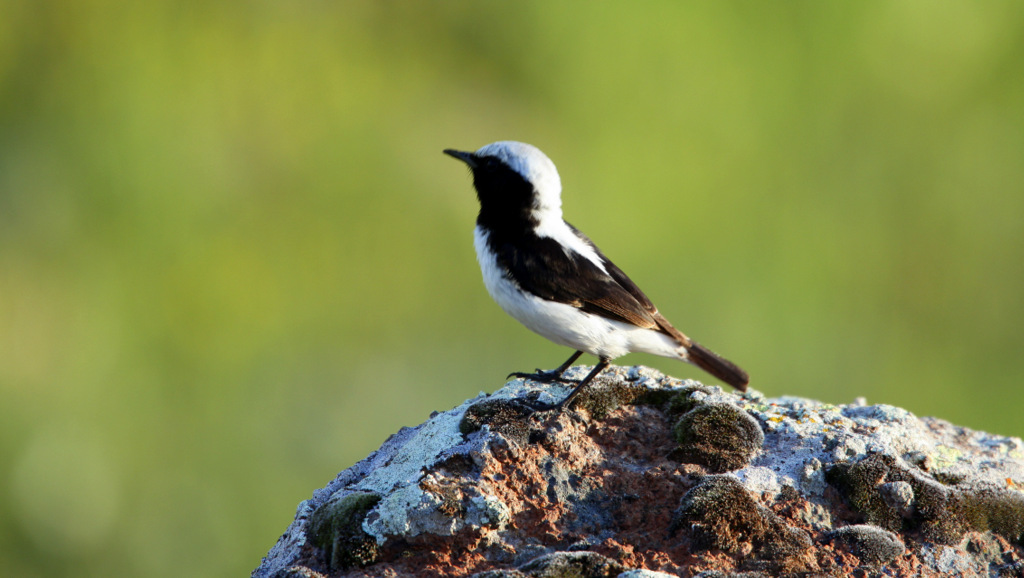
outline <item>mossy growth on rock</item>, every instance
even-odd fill
[[[652,389],[642,390],[630,403],[634,405],[644,405],[658,408],[671,417],[677,417],[689,411],[702,402],[691,397],[693,393],[700,392],[709,395],[715,393],[715,388],[701,384],[688,385],[681,388],[665,389]]]
[[[906,549],[903,542],[896,534],[875,526],[861,524],[844,527],[826,534],[827,540],[857,556],[865,565],[878,566],[886,564],[904,553]]]
[[[333,498],[318,508],[310,518],[308,536],[311,543],[320,548],[324,555],[324,560],[331,570],[339,570],[355,567],[364,567],[378,560],[380,553],[376,540],[361,528],[367,514],[382,498],[378,494],[365,492],[356,492],[337,498]]]
[[[694,578],[774,578],[772,575],[764,572],[756,571],[728,572],[713,570],[708,570],[694,576]],[[816,574],[811,574],[814,578],[818,578]]]
[[[594,552],[585,551],[581,552],[557,552],[539,557],[525,564],[519,568],[520,572],[528,576],[538,578],[614,578],[627,569],[622,564]]]
[[[479,402],[470,406],[464,413],[459,425],[460,432],[464,435],[468,435],[481,429],[485,424],[490,426],[490,429],[519,444],[525,444],[529,436],[529,427],[527,421],[536,410],[532,408],[522,401],[517,399],[492,399]]]
[[[532,415],[550,413],[557,410],[555,406],[544,404],[528,399],[514,398],[510,399],[489,399],[473,404],[466,410],[460,423],[460,432],[465,436],[480,430],[486,423],[492,430],[518,443],[524,443],[528,440],[530,432],[529,420]],[[600,420],[624,405],[640,403],[639,398],[651,394],[649,390],[628,381],[616,380],[609,380],[592,384],[579,394],[570,411],[586,411],[592,418]],[[667,400],[674,392],[666,391],[660,398]]]
[[[747,491],[739,480],[729,475],[709,475],[684,495],[673,522],[673,528],[689,528],[692,543],[696,550],[718,549],[739,556],[751,551],[758,559],[776,562],[769,568],[779,571],[805,571],[811,568],[800,557],[811,549],[812,542],[806,533],[785,523],[780,517],[762,505]]]
[[[486,571],[474,574],[472,578],[615,578],[625,571],[626,567],[619,563],[597,553],[588,551],[578,552],[572,552],[562,551],[544,555],[534,559],[524,564],[517,569],[503,569]]]
[[[894,531],[919,529],[928,540],[950,545],[958,543],[967,531],[992,531],[1017,544],[1024,544],[1024,496],[1019,492],[999,487],[991,483],[960,478],[958,483],[946,485],[915,468],[902,463],[894,456],[883,454],[871,454],[856,462],[836,464],[826,472],[826,480],[840,491],[847,503],[869,523]],[[901,516],[901,512],[887,501],[880,487],[890,482],[907,482],[913,490],[913,507],[909,516]]]
[[[515,569],[499,569],[495,570],[488,570],[476,573],[472,575],[472,578],[528,578],[527,575]]]
[[[672,416],[680,416],[688,412],[703,402],[693,398],[693,394],[699,392],[706,395],[714,394],[714,388],[701,384],[699,385],[686,386],[676,393],[669,401],[667,408],[667,413]]]
[[[273,578],[324,578],[323,574],[308,567],[299,565],[285,569],[273,575]]]
[[[723,403],[699,403],[683,415],[673,429],[673,435],[680,446],[671,456],[680,461],[705,465],[712,473],[720,473],[745,467],[763,446],[764,436],[758,423],[749,413],[734,405]]]
[[[626,381],[614,380],[590,385],[580,393],[573,406],[573,410],[585,410],[595,419],[603,419],[620,407],[625,405],[634,403],[648,391],[633,383]]]

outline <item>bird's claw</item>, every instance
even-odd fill
[[[539,380],[544,374],[549,373],[544,370],[537,368],[534,373],[520,372],[513,372],[508,375],[506,379],[509,379],[514,377],[519,378],[523,378]]]

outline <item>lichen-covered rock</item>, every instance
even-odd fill
[[[542,556],[521,566],[519,571],[533,578],[567,578],[571,577],[590,578],[614,578],[620,575],[624,570],[623,565],[594,552],[557,552]]]
[[[632,570],[627,570],[618,575],[618,578],[676,578],[676,576],[674,575],[662,572],[643,569],[630,569]]]
[[[692,385],[686,385],[673,392],[671,396],[664,399],[667,401],[666,411],[673,416],[680,416],[688,412],[698,405],[702,403],[701,399],[706,399],[715,393],[715,388],[694,382]]]
[[[726,572],[714,570],[710,570],[695,575],[694,578],[773,578],[772,576],[766,573],[758,571]]]
[[[757,421],[742,409],[732,404],[720,403],[699,403],[682,415],[672,431],[680,445],[675,454],[680,460],[705,465],[711,472],[718,473],[739,469],[747,465],[762,447],[764,437]]]
[[[259,578],[411,576],[466,576],[520,578],[541,576],[702,577],[881,574],[889,576],[1019,575],[1024,563],[1024,445],[1022,441],[968,430],[889,406],[831,405],[795,398],[766,399],[755,390],[739,395],[692,381],[677,381],[650,369],[612,367],[579,397],[573,411],[543,411],[566,396],[571,385],[543,384],[517,378],[493,394],[477,397],[414,428],[403,428],[366,459],[349,468],[299,506],[296,518],[253,575]],[[581,378],[589,369],[578,366],[566,377]]]
[[[905,546],[903,542],[896,534],[871,525],[848,525],[825,535],[825,539],[847,550],[859,558],[865,565],[883,565],[893,560],[905,552]]]
[[[492,430],[503,435],[509,440],[519,444],[525,444],[528,440],[529,429],[527,423],[529,416],[535,412],[534,408],[518,399],[493,399],[482,401],[469,406],[464,413],[459,428],[461,433],[467,435],[476,432],[486,425]]]
[[[959,543],[968,531],[983,532],[990,531],[1002,536],[1011,542],[1019,544],[1024,533],[1024,493],[990,481],[959,477],[939,477],[949,481],[944,483],[908,465],[901,464],[895,456],[883,454],[871,454],[853,462],[840,462],[828,471],[827,479],[841,492],[848,502],[868,522],[893,531],[904,530],[920,530],[926,538],[937,543],[951,545]],[[913,505],[912,516],[905,516],[901,507],[894,507],[887,491],[881,488],[887,484],[879,482],[908,484],[913,492]]]
[[[691,540],[697,551],[712,549],[722,550],[743,558],[755,553],[754,559],[762,563],[756,565],[768,568],[775,572],[808,572],[818,568],[809,553],[812,543],[807,533],[786,523],[783,519],[761,504],[747,491],[739,480],[727,475],[710,475],[705,477],[683,497],[673,528],[689,527]]]
[[[338,494],[314,511],[310,521],[308,533],[309,540],[324,554],[324,562],[329,569],[342,570],[352,567],[363,567],[376,561],[379,555],[379,548],[375,540],[363,530],[362,526],[368,512],[380,501],[381,497],[373,493],[356,492],[347,494]]]

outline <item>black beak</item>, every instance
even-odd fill
[[[472,169],[477,167],[477,161],[476,157],[473,153],[460,151],[452,149],[446,149],[442,152],[464,162]]]

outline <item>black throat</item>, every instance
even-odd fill
[[[480,165],[473,169],[474,184],[480,204],[480,210],[477,220],[477,224],[487,229],[494,236],[508,238],[532,234],[534,228],[538,223],[532,214],[535,201],[534,187],[521,175],[496,159],[484,157]]]

